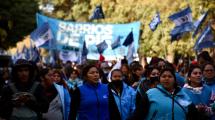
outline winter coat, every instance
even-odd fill
[[[162,87],[162,85],[158,84],[156,88],[149,89],[146,93],[138,91],[137,90],[136,101],[136,108],[134,113],[131,119],[128,120],[158,120],[162,119],[173,120],[171,119],[178,120],[205,120],[200,117],[200,116],[195,106],[190,99],[187,94],[182,91],[180,87],[176,87],[174,92],[175,93],[171,94]],[[175,114],[174,115],[174,116],[171,115]]]
[[[198,88],[194,88],[190,86],[187,84],[185,84],[185,85],[182,89],[190,98],[195,105],[200,104],[202,104],[209,105],[212,101],[211,102],[212,94],[211,88],[210,88],[207,86],[203,84],[203,86]]]
[[[63,114],[64,116],[64,120],[68,120],[69,113],[70,111],[70,102],[71,100],[70,95],[67,89],[66,90],[63,86],[55,84],[54,83],[56,90],[57,88],[58,93],[60,96],[60,98],[63,104],[62,105]]]
[[[130,117],[133,113],[135,109],[136,93],[136,92],[133,88],[129,87],[126,83],[123,83],[123,87],[122,90],[121,95],[118,95],[116,91],[112,88],[110,84],[109,85],[110,96],[113,96],[113,99],[110,104],[114,102],[117,108],[118,113],[115,112],[113,113],[111,108],[115,107],[114,106],[110,106],[110,114],[115,114],[119,114],[120,118],[120,120],[125,120]],[[112,118],[114,119],[112,120],[118,120],[116,119]]]
[[[49,104],[48,105],[48,101],[45,95],[44,88],[39,84],[35,90],[35,92],[33,94],[36,99],[36,101],[30,101],[26,104],[27,106],[28,107],[34,111],[40,116],[41,113],[43,113],[47,112]],[[11,115],[12,111],[15,106],[13,103],[12,99],[12,95],[14,94],[12,90],[9,85],[4,88],[3,87],[2,96],[0,100],[0,115],[2,118],[9,119]],[[21,92],[28,92],[32,88],[33,82],[31,82],[28,84],[24,86],[22,85],[18,82],[14,83],[14,84],[17,90]]]

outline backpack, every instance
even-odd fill
[[[10,119],[11,120],[37,120],[38,118],[37,113],[26,106],[27,105],[22,104],[22,105],[18,107],[14,107],[12,111],[12,113]],[[38,82],[34,82],[31,88],[28,92],[22,92],[18,91],[14,84],[15,83],[10,83],[9,86],[13,92],[12,99],[13,100],[15,101],[18,96],[21,95],[30,95],[28,96],[32,98],[30,99],[36,100],[36,99],[33,94],[34,93],[36,89],[39,84]]]

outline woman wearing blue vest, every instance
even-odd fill
[[[109,88],[110,97],[109,95],[110,112],[110,116],[111,120],[126,120],[130,117],[131,117],[135,109],[135,101],[136,93],[134,89],[129,86],[125,83],[124,83],[122,79],[123,77],[122,73],[120,69],[116,69],[111,72],[111,84],[110,82],[108,86]]]
[[[198,116],[198,114],[194,116],[194,114],[198,112],[197,111],[187,95],[177,86],[176,82],[176,78],[174,72],[174,70],[170,68],[165,68],[161,70],[159,78],[160,80],[160,84],[155,88],[149,89],[144,97],[143,104],[144,109],[146,109],[142,112],[137,112],[141,114],[140,116],[142,116],[147,120],[185,120],[188,118],[197,120]]]
[[[84,67],[82,71],[82,77],[84,81],[85,81],[83,85],[77,88],[74,92],[72,96],[71,103],[71,108],[69,120],[109,120],[109,109],[108,98],[109,94],[108,93],[108,89],[107,85],[100,83],[99,80],[100,77],[98,68],[94,65],[88,65]]]
[[[198,110],[199,111],[201,112],[205,119],[208,117],[210,117],[211,111],[209,107],[210,105],[214,100],[212,94],[213,96],[211,89],[207,85],[203,84],[202,79],[202,72],[200,66],[196,65],[191,65],[188,72],[188,80],[186,84],[184,85],[183,90],[191,99],[194,104]]]

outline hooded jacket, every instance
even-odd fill
[[[33,85],[35,81],[34,80],[34,72],[33,67],[29,61],[23,59],[19,59],[15,64],[13,67],[12,72],[12,80],[11,80],[14,84],[16,88],[19,92],[29,92]],[[38,116],[42,113],[46,112],[48,109],[49,104],[48,103],[47,99],[45,96],[44,88],[39,84],[35,90],[35,91],[33,94],[36,99],[36,101],[31,101],[31,100],[26,103],[27,108],[28,107],[37,113],[38,113]],[[9,85],[2,89],[2,96],[0,100],[0,115],[2,118],[9,119],[11,115],[13,108],[15,107],[12,101],[12,95],[14,94],[12,90]],[[26,84],[22,84],[18,79],[17,73],[18,71],[21,67],[28,67],[30,72],[29,73],[29,78],[27,83]]]
[[[109,89],[110,97],[113,96],[113,99],[109,101],[111,102],[108,104],[112,104],[112,106],[110,106],[110,113],[112,117],[111,119],[114,120],[125,120],[132,116],[133,113],[135,109],[136,93],[134,89],[130,87],[125,83],[123,83],[123,87],[122,90],[121,95],[118,95],[115,90],[110,86],[112,85],[109,85]],[[118,117],[118,119],[114,118],[116,114],[119,114]],[[112,109],[116,109],[114,108],[117,107],[117,109],[116,111],[112,112]],[[117,111],[117,113],[115,112]],[[113,104],[114,103],[116,104]]]
[[[202,120],[197,110],[190,99],[181,89],[182,88],[176,87],[174,94],[174,96],[165,90],[162,86],[163,85],[157,85],[157,88],[153,88],[147,91],[146,94],[137,94],[137,103],[134,117],[131,119],[128,120],[143,120],[141,119],[148,120],[166,119],[171,120],[172,118],[172,114],[174,114],[174,120],[184,120],[188,119],[193,120]],[[174,111],[171,110],[173,110],[172,108],[174,105]],[[176,102],[177,100],[177,104]]]

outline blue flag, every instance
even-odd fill
[[[53,66],[55,66],[57,63],[58,58],[59,60],[59,54],[57,50],[52,50],[51,52],[50,50],[49,57],[49,64]]]
[[[22,56],[22,60],[23,59],[29,60],[30,58],[30,52],[26,46],[24,45],[23,44],[22,53],[21,51]]]
[[[27,51],[27,47],[24,45],[23,45],[21,53],[26,53]]]
[[[128,51],[127,56],[128,64],[129,64],[133,61],[134,57],[135,49],[133,42],[128,46]]]
[[[26,47],[25,58],[26,60],[30,60],[31,56],[30,50],[27,48]]]
[[[13,63],[14,63],[19,59],[21,59],[23,55],[21,55],[23,54],[19,52],[17,48],[16,53],[13,58]]]
[[[208,11],[206,12],[201,16],[200,16],[199,20],[197,20],[194,24],[195,28],[194,32],[192,36],[194,38],[197,34],[202,24],[205,20],[208,14]]]
[[[204,30],[200,36],[198,38],[194,46],[194,49],[197,50],[201,50],[202,48],[206,48],[215,47],[215,45],[214,36],[210,25],[208,25]]]
[[[88,50],[86,46],[86,42],[84,40],[82,52],[82,56],[87,56],[88,52]]]
[[[108,48],[108,46],[105,40],[104,41],[100,43],[97,45],[96,44],[98,52],[101,54]]]
[[[149,25],[150,29],[153,31],[155,31],[157,27],[161,22],[160,15],[158,11],[155,16],[153,18]]]
[[[36,63],[40,61],[40,55],[39,50],[35,47],[37,46],[35,46],[31,48],[32,55],[31,60]]]
[[[112,49],[116,49],[117,48],[121,45],[120,42],[120,36],[118,36],[116,40],[111,44]]]
[[[88,50],[86,46],[86,42],[84,41],[81,55],[78,59],[79,64],[84,64],[87,60],[87,58]]]
[[[123,45],[127,47],[129,45],[134,41],[133,34],[133,32],[131,31],[126,38],[123,44]]]
[[[64,63],[68,61],[74,61],[72,62],[77,61],[77,52],[73,51],[61,50],[63,51],[60,51],[59,55],[60,61],[61,59]]]
[[[46,22],[44,23],[36,29],[30,34],[30,36],[34,43],[36,47],[48,47],[49,45],[49,40],[50,42],[53,38],[53,36],[50,28],[48,23]]]
[[[90,16],[90,20],[99,19],[103,19],[104,18],[104,14],[102,8],[102,6],[101,5],[97,5],[94,11],[93,10],[93,14],[94,15]]]
[[[171,32],[170,34],[172,38],[171,37],[172,41],[176,38],[180,38],[176,36],[181,35],[183,35],[183,33],[191,31],[193,31],[194,27],[194,26],[192,22],[192,12],[189,6],[188,8],[187,8],[183,10],[173,14],[174,15],[169,16],[169,19],[174,22],[176,26],[174,28]]]

